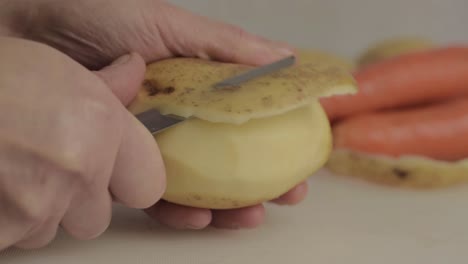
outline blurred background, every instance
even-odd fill
[[[426,37],[436,42],[440,43],[468,41],[468,0],[331,0],[168,0],[173,3],[182,6],[200,14],[223,20],[240,26],[247,30],[269,38],[284,41],[300,47],[307,47],[324,49],[346,57],[353,58],[370,44],[389,37],[407,35],[416,35]]]

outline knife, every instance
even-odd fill
[[[235,86],[248,81],[262,76],[267,75],[292,65],[295,63],[295,56],[290,56],[266,65],[260,66],[224,80],[220,82],[216,83],[212,86],[215,89],[223,89],[228,87]],[[186,119],[185,118],[172,115],[162,115],[157,109],[151,109],[136,115],[136,117],[153,135],[182,122]]]

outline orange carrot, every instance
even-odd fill
[[[450,46],[402,55],[367,66],[357,70],[354,75],[359,89],[358,93],[353,95],[340,95],[321,99],[321,102],[331,121],[362,113],[423,103],[434,102],[462,95],[468,95],[468,46]]]
[[[380,154],[395,157],[409,154],[423,156],[435,159],[451,161],[468,157],[468,97],[458,99],[453,99],[420,107],[362,114],[354,116],[338,122],[333,125],[334,143],[336,148],[344,148],[371,154]]]

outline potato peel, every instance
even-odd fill
[[[251,119],[268,117],[284,113],[294,109],[308,105],[320,97],[342,94],[355,93],[357,89],[354,78],[348,69],[333,56],[318,52],[308,52],[303,50],[298,56],[298,63],[290,67],[266,76],[260,77],[233,88],[216,90],[212,85],[226,78],[231,77],[252,68],[252,66],[218,62],[193,58],[173,58],[160,61],[148,65],[145,80],[141,90],[128,108],[132,113],[137,114],[152,108],[159,110],[163,114],[177,115],[186,118],[193,117],[212,122],[241,124]]]
[[[332,137],[330,123],[319,101],[319,97],[357,92],[354,78],[346,63],[335,56],[315,51],[302,50],[295,65],[281,71],[252,80],[232,89],[216,90],[211,86],[222,80],[252,68],[251,66],[189,58],[175,58],[159,61],[148,65],[145,80],[137,96],[128,108],[134,115],[154,107],[163,114],[177,115],[188,119],[184,122],[169,128],[154,136],[164,161],[167,183],[163,199],[179,205],[213,209],[229,209],[246,207],[275,199],[312,175],[325,164],[332,149]]]
[[[332,172],[340,175],[356,177],[373,183],[397,187],[405,187],[413,189],[433,189],[446,187],[468,183],[468,159],[452,162],[435,160],[420,156],[410,155],[394,158],[382,155],[371,154],[345,149],[335,149],[331,154],[329,159],[325,167]]]
[[[369,47],[362,53],[358,57],[356,63],[358,67],[363,67],[367,65],[371,64],[397,56],[413,52],[422,51],[436,47],[436,44],[429,39],[417,36],[401,36],[383,40],[374,44]]]

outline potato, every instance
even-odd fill
[[[264,202],[276,198],[304,180],[325,164],[332,147],[330,126],[327,117],[318,100],[323,96],[356,92],[355,81],[347,68],[334,57],[316,52],[302,52],[296,64],[288,68],[224,90],[214,89],[212,84],[251,68],[251,66],[217,62],[192,58],[177,58],[160,61],[149,65],[144,83],[138,95],[128,108],[135,115],[154,107],[163,114],[180,116],[186,120],[155,135],[155,140],[159,145],[167,173],[167,189],[163,198],[173,203],[201,208],[220,209],[240,208]]]
[[[168,175],[168,187],[164,196],[166,200],[183,205],[216,209],[234,208],[252,205],[276,198],[308,177],[325,163],[331,148],[331,135],[327,117],[317,102],[280,115],[259,119],[254,119],[242,124],[217,124],[197,119],[189,120],[155,136],[163,155]]]
[[[410,155],[399,158],[393,158],[382,155],[369,154],[351,150],[343,149],[334,149],[325,167],[336,174],[355,177],[374,183],[398,187],[406,187],[414,189],[430,189],[446,187],[468,182],[468,159],[456,162],[440,161],[418,156]]]
[[[363,67],[369,64],[375,63],[385,59],[389,59],[395,56],[402,55],[407,53],[421,51],[436,47],[434,43],[428,39],[421,37],[414,36],[412,37],[406,37],[402,36],[400,37],[395,37],[383,40],[376,43],[372,45],[359,55],[357,59],[357,63],[358,67]]]

